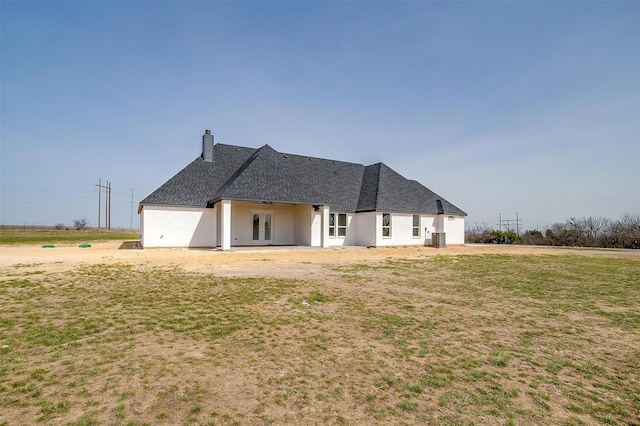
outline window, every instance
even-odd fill
[[[413,223],[412,234],[414,238],[419,238],[420,236],[420,216],[418,215],[413,215]]]
[[[347,221],[346,214],[338,214],[338,229],[337,235],[340,237],[344,237],[346,236],[347,226]]]
[[[382,237],[390,238],[391,236],[391,215],[388,213],[383,213],[382,218]]]
[[[335,215],[334,213],[330,213],[329,216],[329,236],[331,237],[335,237]]]
[[[329,213],[329,237],[346,237],[347,229],[347,214],[337,214],[337,221],[336,223],[335,213]]]

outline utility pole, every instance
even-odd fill
[[[105,225],[106,229],[110,229],[111,223],[110,224],[111,212],[111,182],[106,181],[106,185],[103,185],[100,177],[99,182],[96,186],[97,186],[99,190],[98,203],[98,229],[102,228],[101,227],[101,198],[102,188],[106,189],[105,190]]]
[[[111,228],[111,182],[108,182],[108,208],[107,212],[108,216],[107,225],[107,229],[110,230]]]
[[[99,177],[99,183],[95,186],[97,186],[99,191],[98,196],[98,229],[100,229],[101,208],[101,189],[102,187],[101,180]]]

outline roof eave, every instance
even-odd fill
[[[312,202],[302,201],[279,200],[259,199],[250,199],[238,197],[217,197],[207,202],[207,206],[212,206],[217,203],[224,200],[236,201],[240,201],[252,203],[267,204],[278,204],[301,205],[327,205],[327,202],[317,201]]]
[[[139,215],[144,206],[150,206],[171,207],[176,207],[195,208],[199,208],[208,207],[205,205],[199,205],[179,204],[157,203],[152,203],[146,202],[148,203],[139,203],[138,212]]]
[[[363,210],[358,210],[354,212],[357,213],[381,212],[399,213],[412,214],[419,214],[430,215],[437,216],[439,213],[431,211],[422,211],[406,210],[384,209],[365,209]],[[460,213],[456,212],[448,212],[444,212],[439,215],[465,216],[469,216],[464,212]]]

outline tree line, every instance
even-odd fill
[[[519,234],[511,230],[497,230],[485,224],[478,224],[466,231],[465,239],[467,243],[508,244],[542,245],[557,246],[591,247],[640,249],[640,214],[633,214],[625,213],[617,221],[601,216],[595,216],[576,218],[570,218],[564,222],[551,224],[542,230],[537,229],[527,230],[523,233]]]

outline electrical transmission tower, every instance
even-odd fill
[[[520,213],[516,212],[516,219],[502,219],[502,213],[500,213],[499,226],[501,232],[503,229],[503,227],[506,227],[507,232],[515,230],[516,234],[520,236],[520,229],[522,226],[522,220],[518,218]]]

